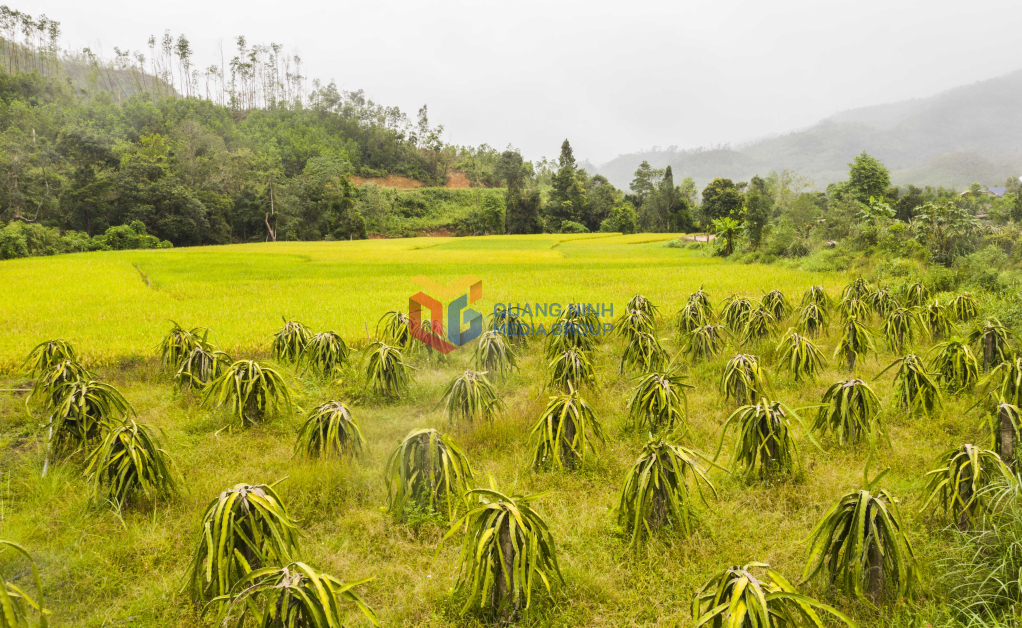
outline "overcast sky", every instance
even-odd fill
[[[1018,0],[859,0],[515,1],[175,0],[167,3],[132,0],[7,0],[13,8],[61,21],[66,47],[93,46],[111,55],[114,46],[146,52],[147,36],[168,30],[190,38],[199,68],[212,63],[219,39],[230,50],[237,35],[245,35],[250,43],[280,43],[302,55],[309,76],[335,80],[341,89],[364,89],[376,102],[399,106],[412,116],[422,103],[428,103],[431,122],[445,124],[448,142],[519,147],[527,158],[556,157],[562,140],[569,137],[577,155],[599,164],[621,154],[655,146],[687,148],[744,141],[804,127],[843,109],[930,95],[955,86],[997,76],[1022,67],[1022,3]]]

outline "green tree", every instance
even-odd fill
[[[727,217],[737,217],[744,203],[743,195],[732,180],[723,178],[714,178],[702,192],[702,212],[705,218],[710,221]]]
[[[505,232],[511,234],[520,234],[537,233],[542,231],[540,212],[541,206],[538,192],[530,193],[526,187],[533,173],[531,164],[524,162],[518,150],[506,150],[500,156],[494,168],[494,177],[505,186]]]
[[[664,170],[653,169],[647,161],[643,160],[639,167],[635,172],[630,188],[635,195],[636,199],[640,206],[644,204],[648,197],[657,189],[657,185],[660,179],[664,174]]]
[[[632,203],[625,202],[614,206],[611,210],[610,215],[600,224],[600,231],[605,232],[619,232],[625,234],[634,233],[637,228],[638,218]]]
[[[848,164],[850,168],[848,184],[849,190],[854,199],[862,203],[868,203],[871,197],[882,198],[890,185],[890,172],[881,162],[869,155],[864,151]]]
[[[762,238],[764,229],[769,222],[774,206],[772,191],[768,188],[767,181],[758,176],[754,176],[751,181],[749,190],[745,196],[745,204],[742,210],[742,217],[744,221],[744,231],[748,236],[749,241],[754,247],[758,247]]]
[[[550,193],[547,209],[552,221],[551,227],[559,231],[561,222],[570,221],[585,224],[588,212],[588,201],[585,191],[585,184],[588,177],[583,169],[578,168],[569,142],[566,138],[562,144],[560,157],[558,161],[558,169],[552,178],[552,189]]]

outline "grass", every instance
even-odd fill
[[[553,534],[566,584],[555,584],[553,599],[538,594],[519,622],[523,626],[693,625],[689,607],[695,590],[723,568],[756,560],[767,562],[794,583],[803,571],[810,548],[802,541],[839,497],[860,487],[868,449],[841,448],[833,436],[821,437],[822,451],[813,446],[801,425],[792,426],[805,470],[802,481],[749,483],[716,470],[709,472],[720,499],[695,506],[699,521],[688,538],[660,534],[645,548],[631,551],[614,513],[624,478],[648,438],[631,428],[627,407],[636,379],[618,372],[625,339],[604,337],[593,352],[600,392],[584,395],[607,432],[607,443],[577,471],[534,471],[528,432],[547,404],[548,361],[538,340],[520,350],[519,370],[492,381],[508,410],[492,422],[447,429],[438,401],[450,380],[472,367],[472,345],[453,352],[446,364],[410,359],[416,370],[408,392],[399,402],[373,399],[351,403],[367,442],[362,460],[293,458],[295,438],[305,414],[286,415],[247,429],[232,424],[224,411],[200,406],[199,392],[179,388],[159,366],[156,347],[170,320],[213,328],[217,343],[238,358],[266,357],[282,315],[301,320],[315,330],[334,329],[356,347],[384,311],[407,308],[407,296],[418,288],[409,278],[422,273],[442,283],[472,273],[485,283],[479,310],[488,313],[494,302],[578,301],[614,303],[616,317],[632,294],[641,293],[672,313],[702,284],[716,303],[733,293],[756,297],[776,287],[793,299],[814,283],[836,296],[848,277],[752,265],[735,265],[633,236],[579,235],[263,245],[40,258],[0,263],[0,277],[9,288],[0,308],[0,320],[11,332],[0,337],[2,363],[16,366],[39,341],[60,337],[71,339],[101,380],[114,384],[137,409],[137,420],[156,429],[182,477],[182,495],[150,509],[127,508],[120,514],[91,503],[81,458],[55,464],[40,478],[46,446],[41,417],[26,414],[23,393],[0,392],[0,536],[25,546],[39,565],[52,626],[213,626],[214,613],[203,618],[181,590],[205,508],[216,495],[238,483],[273,484],[302,533],[301,559],[346,583],[374,577],[357,590],[386,626],[480,626],[476,614],[458,615],[466,600],[450,593],[458,574],[461,535],[441,544],[447,525],[426,515],[402,524],[388,514],[384,467],[387,457],[409,430],[430,427],[449,433],[472,461],[477,486],[487,486],[489,474],[509,494],[553,493],[535,505]],[[883,484],[899,499],[923,572],[934,580],[948,540],[943,521],[919,510],[925,500],[926,473],[939,453],[966,442],[988,443],[968,395],[949,399],[929,417],[901,413],[892,397],[891,373],[872,380],[896,355],[886,352],[858,363],[858,372],[879,394],[891,442],[874,454],[873,469],[892,468]],[[679,444],[711,456],[733,406],[721,402],[717,388],[726,360],[739,351],[732,342],[719,356],[698,363],[678,358],[688,384],[689,429]],[[840,361],[832,361],[815,380],[797,382],[777,372],[773,342],[750,348],[770,371],[776,397],[796,408],[818,403],[831,383],[849,378]],[[357,359],[327,380],[303,375],[292,366],[279,366],[304,412],[331,399],[357,399]],[[863,625],[909,625],[905,609],[874,610],[809,584],[798,589],[848,612]],[[674,358],[682,341],[666,319],[658,326],[665,347]],[[0,574],[22,573],[27,567],[12,555],[0,554]],[[940,606],[926,600],[915,613],[939,627]],[[22,388],[27,377],[8,370],[0,388]],[[840,326],[816,339],[824,350],[834,351]],[[353,606],[344,625],[368,625]],[[147,289],[132,264],[137,262],[156,287]],[[720,464],[727,466],[732,437],[728,435]]]

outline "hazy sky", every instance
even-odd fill
[[[1018,0],[837,0],[539,1],[491,0],[457,1],[180,0],[156,2],[133,0],[7,0],[12,7],[62,22],[64,45],[98,47],[110,55],[114,46],[146,52],[147,36],[167,30],[190,38],[199,68],[212,63],[219,39],[229,51],[236,35],[245,35],[251,43],[280,43],[302,55],[309,76],[335,80],[341,89],[364,89],[376,102],[399,106],[410,115],[428,102],[431,122],[445,124],[448,142],[519,147],[527,158],[556,157],[562,140],[569,137],[578,157],[601,163],[621,153],[657,146],[693,147],[740,142],[809,125],[839,110],[927,95],[1022,68],[1022,3]]]

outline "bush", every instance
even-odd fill
[[[608,217],[601,222],[600,229],[601,232],[619,232],[625,234],[630,234],[636,232],[638,219],[635,209],[631,203],[624,203],[613,206]],[[672,246],[676,243],[681,244],[681,240],[672,240],[666,246]]]
[[[590,233],[589,229],[577,222],[573,221],[562,221],[559,233],[566,234],[571,234]]]

